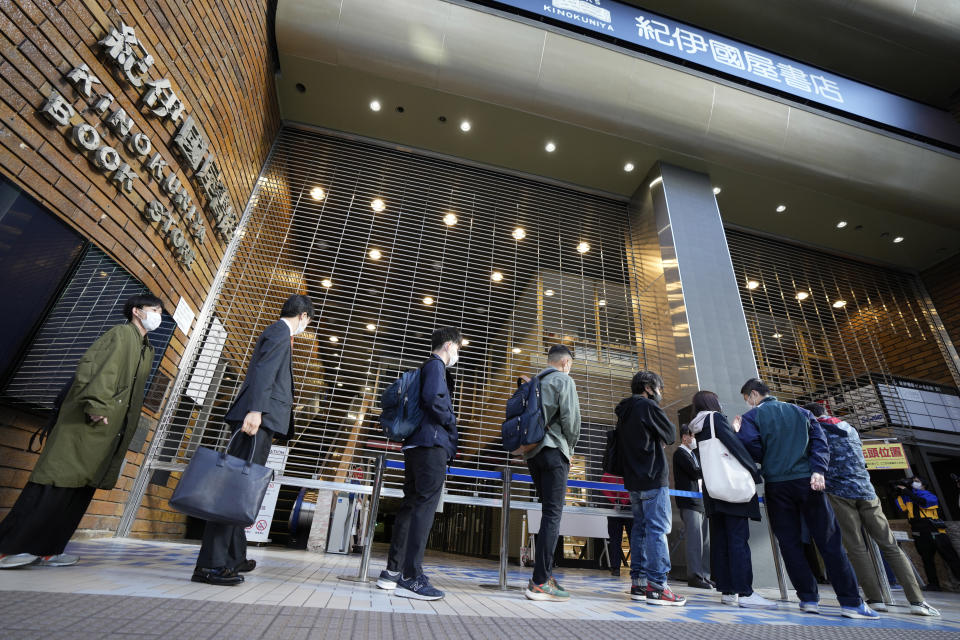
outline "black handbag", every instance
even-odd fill
[[[204,520],[225,524],[247,527],[255,522],[269,484],[274,479],[274,470],[252,462],[255,447],[251,446],[248,458],[244,459],[204,447],[199,447],[190,461],[169,501],[170,506],[181,513]],[[238,429],[227,444],[227,450],[234,439],[242,432]]]

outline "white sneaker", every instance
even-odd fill
[[[39,559],[39,556],[27,553],[19,553],[21,554],[0,555],[0,569],[8,569],[21,567],[33,564]]]
[[[910,609],[911,614],[923,616],[940,617],[940,612],[924,601],[917,604],[911,604]]]
[[[765,598],[754,591],[750,596],[742,597],[739,598],[739,606],[743,608],[766,609],[772,609],[778,607],[776,602]]]
[[[800,610],[805,613],[820,614],[819,603],[814,601],[801,601],[799,605]]]
[[[721,605],[739,606],[738,605],[739,598],[738,594],[721,594]]]
[[[886,604],[882,601],[867,601],[867,605],[873,610],[879,612],[888,612],[888,608]]]
[[[63,553],[55,555],[40,557],[39,566],[60,567],[71,566],[77,564],[79,561],[79,557],[75,555]]]

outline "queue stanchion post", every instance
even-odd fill
[[[367,582],[373,580],[368,575],[370,558],[374,536],[380,496],[386,459],[386,453],[378,453],[375,464],[374,479],[363,539],[363,547],[360,567],[357,576],[340,575],[338,579],[355,582]]]
[[[780,595],[780,600],[785,602],[789,600],[783,561],[776,537],[773,531],[769,515],[769,511],[764,500],[763,504],[764,506],[764,513],[768,531]]]
[[[498,584],[482,584],[481,587],[489,589],[496,589],[501,591],[516,590],[523,587],[508,584],[509,528],[509,519],[511,496],[512,471],[508,465],[502,469],[502,494],[501,515]]]

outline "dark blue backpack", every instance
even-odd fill
[[[411,369],[402,374],[398,379],[385,389],[381,396],[381,414],[379,419],[382,431],[389,441],[403,442],[419,428],[422,417],[422,412],[420,404],[420,369]]]
[[[555,371],[549,371],[539,374],[527,382],[518,383],[518,388],[506,404],[506,419],[502,425],[502,446],[508,452],[515,454],[525,453],[535,448],[545,437],[546,420],[543,414],[541,402],[541,379]]]

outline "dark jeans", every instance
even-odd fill
[[[828,578],[842,607],[855,607],[861,604],[856,576],[843,548],[840,530],[836,517],[824,492],[811,490],[808,477],[795,480],[767,483],[765,499],[772,527],[778,541],[788,574],[800,600],[807,602],[819,601],[817,581],[806,560],[801,539],[801,519],[805,523],[823,559]]]
[[[197,568],[211,569],[224,568],[234,569],[246,560],[247,545],[244,527],[207,521],[205,528],[201,547],[197,560]],[[268,458],[274,435],[269,429],[260,428],[253,438],[242,433],[235,438],[228,449],[228,454],[245,459],[249,456],[251,447],[253,447],[253,463],[264,465]]]
[[[625,530],[629,543],[633,519],[628,517],[611,517],[607,516],[608,528],[608,552],[610,565],[610,569],[619,571],[620,567],[624,564],[624,558],[622,548],[622,537]]]
[[[538,585],[545,583],[552,575],[554,554],[559,535],[559,529],[567,486],[569,463],[559,449],[545,446],[536,456],[526,461],[536,490],[542,506],[542,517],[539,532],[536,537],[535,562],[532,579]]]
[[[921,557],[927,577],[928,585],[940,586],[936,565],[935,556],[938,551],[954,575],[955,579],[960,581],[960,559],[946,534],[925,532],[916,535],[914,539],[918,553]]]
[[[447,452],[442,446],[428,447],[417,447],[403,451],[405,465],[404,494],[402,505],[394,524],[386,569],[392,572],[401,571],[404,578],[414,578],[423,573],[422,563],[428,536],[433,523],[436,509],[442,494],[448,459]]]
[[[710,556],[712,576],[716,583],[716,589],[722,593],[749,596],[752,592],[752,562],[749,541],[749,518],[715,513],[708,518],[710,535]]]

